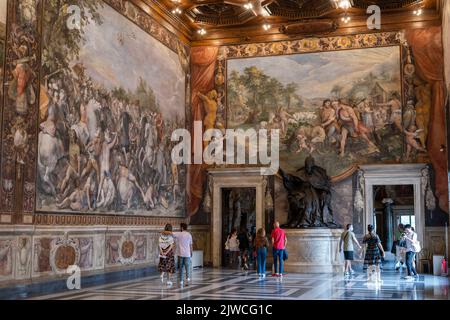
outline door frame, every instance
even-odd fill
[[[208,170],[208,184],[211,194],[212,205],[211,230],[211,239],[212,259],[213,267],[220,267],[222,263],[222,189],[229,188],[256,188],[256,204],[255,208],[256,214],[256,229],[262,228],[265,224],[265,197],[268,180],[268,176],[261,175],[261,168],[215,168]]]
[[[423,190],[422,185],[422,171],[426,166],[426,164],[395,164],[391,165],[361,165],[360,168],[364,174],[365,205],[363,217],[363,222],[364,234],[366,231],[367,225],[373,223],[373,212],[374,208],[373,189],[374,185],[413,185],[414,199],[414,212],[416,224],[416,233],[423,246],[425,237],[425,207]]]

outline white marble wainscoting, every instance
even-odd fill
[[[158,262],[158,241],[160,233],[164,226],[69,226],[0,226],[0,287],[5,287],[19,283],[27,283],[32,279],[47,280],[60,279],[67,276],[66,272],[68,265],[78,265],[84,275],[97,274],[103,272],[130,270],[137,268],[156,266]],[[194,250],[203,250],[205,263],[210,262],[210,239],[209,226],[192,226],[191,230],[194,240]]]

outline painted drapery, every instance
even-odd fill
[[[214,74],[218,51],[218,47],[194,47],[191,51],[191,71],[192,99],[191,111],[192,123],[195,121],[203,121],[205,114],[202,103],[197,93],[203,93],[214,89]],[[191,216],[196,214],[200,207],[203,196],[203,189],[205,181],[205,166],[198,164],[188,165],[188,183],[187,187],[188,195],[188,215]],[[194,142],[196,137],[192,136]]]
[[[443,38],[444,54],[445,74],[446,82],[448,90],[450,90],[450,1],[443,1],[443,11],[442,22]]]
[[[425,29],[415,29],[406,31],[406,38],[412,49],[415,61],[416,71],[419,76],[430,84],[432,92],[432,103],[430,113],[430,122],[428,139],[427,144],[428,153],[436,173],[436,196],[438,197],[440,208],[448,212],[448,189],[447,166],[447,160],[446,153],[441,151],[442,145],[446,145],[445,108],[446,91],[443,70],[444,63],[442,54],[443,50],[442,45],[442,31],[440,27],[432,27]]]

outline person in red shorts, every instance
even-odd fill
[[[285,248],[286,248],[287,240],[285,232],[281,229],[278,221],[274,223],[274,229],[272,232],[271,237],[273,249],[274,269],[274,274],[271,275],[274,277],[283,277],[283,260]]]

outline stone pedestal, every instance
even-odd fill
[[[341,272],[343,269],[343,261],[341,261],[339,251],[339,243],[342,229],[333,229],[320,228],[316,229],[285,229],[287,240],[288,259],[285,263],[285,271],[299,273],[328,273]]]

